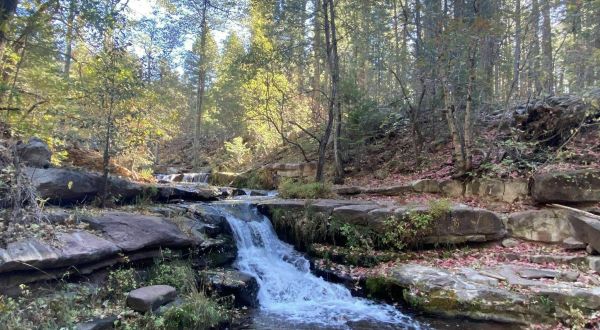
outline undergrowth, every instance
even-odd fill
[[[20,287],[21,294],[15,298],[0,295],[0,328],[10,330],[33,329],[75,329],[77,324],[93,319],[114,315],[119,317],[113,326],[117,329],[208,329],[217,328],[230,322],[233,314],[229,304],[205,295],[196,285],[196,274],[188,260],[172,260],[170,251],[166,250],[161,258],[156,259],[155,264],[146,272],[126,266],[113,269],[108,274],[106,281],[100,288],[84,283],[72,284],[61,281],[54,288],[31,290],[26,284]],[[172,285],[177,288],[182,303],[164,309],[159,315],[154,313],[138,314],[129,309],[125,303],[128,292],[139,287],[156,284]]]
[[[285,198],[314,199],[331,197],[332,193],[330,185],[325,183],[315,182],[306,183],[294,181],[295,180],[285,179],[279,185],[278,189],[280,197]]]

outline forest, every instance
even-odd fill
[[[332,159],[334,181],[340,181],[354,150],[383,135],[402,134],[410,141],[416,164],[428,157],[426,150],[442,136],[452,136],[457,172],[470,172],[478,148],[519,139],[515,136],[502,141],[477,134],[481,123],[508,121],[512,110],[523,103],[554,95],[572,94],[590,99],[600,78],[599,49],[600,41],[599,4],[594,1],[346,1],[335,3],[324,1],[168,1],[133,3],[122,1],[73,1],[7,1],[2,12],[2,96],[0,100],[5,136],[37,136],[47,141],[56,152],[53,161],[59,163],[69,158],[68,149],[74,146],[100,151],[128,169],[148,175],[174,147],[185,166],[192,168],[216,164],[232,170],[248,169],[283,146],[294,147],[298,160],[319,161],[321,172],[327,156]],[[135,5],[152,8],[146,16],[133,15]]]
[[[381,329],[462,328],[593,329],[600,324],[600,0],[0,0],[0,323],[11,329],[272,329]],[[67,309],[62,305],[84,301],[82,308]],[[306,290],[316,286],[324,296]]]

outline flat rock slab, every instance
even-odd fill
[[[106,238],[114,243],[120,248],[127,252],[135,251],[143,248],[147,248],[159,246],[164,247],[185,247],[193,245],[192,239],[187,236],[173,223],[163,218],[130,213],[118,212],[112,212],[93,217],[89,217],[82,219],[89,224],[91,228],[102,232]]]
[[[390,196],[396,196],[411,192],[413,192],[413,188],[411,184],[406,184],[404,185],[400,185],[380,187],[366,188],[363,189],[363,193],[368,194],[372,194]]]
[[[115,322],[119,319],[115,316],[111,316],[109,317],[96,319],[94,320],[78,324],[75,326],[75,330],[107,330],[114,329]]]
[[[519,276],[526,279],[541,279],[545,278],[552,279],[557,278],[560,276],[561,272],[553,270],[547,269],[525,268],[523,268],[516,271]]]
[[[5,249],[0,249],[0,273],[11,271],[22,270],[50,269],[92,263],[115,255],[122,250],[114,243],[85,231],[76,231],[69,233],[59,233],[56,240],[53,244],[37,239],[27,239],[16,242],[9,243]]]
[[[600,171],[596,170],[583,170],[577,171],[541,174],[534,177],[531,191],[533,199],[538,202],[543,203],[557,202],[560,203],[573,203],[596,202],[600,201]]]
[[[584,250],[587,246],[587,244],[576,239],[572,237],[569,237],[563,241],[563,245],[565,249],[570,250]]]
[[[493,320],[501,322],[512,322],[528,324],[543,322],[556,322],[555,317],[568,317],[568,312],[574,305],[583,312],[587,314],[597,311],[600,306],[600,287],[583,288],[570,283],[559,283],[555,284],[543,283],[526,294],[511,291],[509,288],[496,287],[497,282],[485,274],[493,274],[505,277],[503,272],[487,271],[483,274],[473,269],[465,268],[453,271],[415,264],[404,264],[393,269],[386,279],[384,287],[389,292],[396,292],[405,300],[417,308],[431,313],[454,317],[459,316],[482,320]],[[538,303],[542,297],[551,298],[556,314],[548,313],[547,309]],[[526,284],[533,281],[522,279]],[[397,290],[393,287],[399,287],[404,290]],[[516,269],[510,269],[513,275]],[[508,283],[513,284],[509,278]]]
[[[415,302],[417,307],[431,313],[443,315],[450,317],[466,317],[474,319],[523,323],[527,322],[528,305],[527,298],[523,295],[470,280],[463,275],[457,275],[447,270],[413,264],[408,264],[397,267],[392,273],[392,281],[401,287],[409,290],[405,291],[403,299]],[[417,287],[419,290],[410,290]]]
[[[128,294],[126,302],[127,306],[138,312],[149,312],[163,305],[172,301],[177,297],[177,293],[174,287],[166,285],[155,285],[137,289],[132,291]]]

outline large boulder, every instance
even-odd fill
[[[545,210],[530,210],[509,214],[507,221],[507,229],[510,236],[527,240],[551,243],[559,243],[574,235],[573,228],[569,220],[566,212],[561,210],[543,209]]]
[[[126,302],[127,306],[136,311],[141,312],[151,312],[159,307],[172,301],[178,296],[175,288],[167,285],[155,285],[137,289],[132,291],[128,294]]]
[[[575,236],[581,241],[590,245],[595,251],[600,251],[600,217],[593,217],[573,212],[569,212],[569,219],[575,232]]]
[[[214,292],[220,296],[234,295],[236,305],[240,306],[257,307],[258,305],[258,292],[259,288],[257,280],[248,274],[239,271],[231,270],[210,270],[201,273],[202,282],[205,287]]]
[[[102,175],[95,173],[62,168],[52,168],[44,169],[27,167],[25,172],[36,189],[39,197],[47,199],[48,203],[60,205],[65,205],[89,203],[98,197],[102,195],[104,180]],[[198,201],[215,201],[224,194],[214,187],[157,185],[141,184],[109,175],[108,186],[108,192],[111,199],[120,202],[133,202],[140,199],[145,199],[166,202],[175,200]]]
[[[104,181],[102,175],[94,173],[60,168],[50,168],[44,169],[27,167],[25,172],[36,189],[39,197],[47,199],[50,204],[67,205],[81,203],[88,203],[93,201],[96,197],[101,196]],[[109,194],[115,199],[122,201],[130,201],[138,197],[144,196],[150,188],[130,181],[111,176],[109,179]]]
[[[578,171],[539,174],[534,177],[532,189],[532,196],[535,201],[541,203],[549,203],[553,202],[564,203],[573,203],[596,202],[600,201],[600,171],[596,170],[582,170]]]
[[[27,166],[37,168],[47,168],[50,166],[52,153],[50,149],[46,143],[42,140],[38,138],[34,137],[29,140],[26,144],[20,142],[17,146],[17,152],[19,156],[20,161],[24,163]]]
[[[167,247],[178,248],[187,247],[193,245],[194,241],[186,235],[173,223],[161,217],[151,216],[121,212],[109,212],[96,216],[84,217],[82,220],[90,225],[91,228],[100,232],[109,240],[114,243],[125,252],[129,252],[154,247]]]
[[[25,172],[36,189],[40,198],[48,199],[48,203],[59,204],[84,203],[92,201],[97,196],[102,185],[102,177],[96,174],[65,169],[52,168],[46,169],[26,168]]]

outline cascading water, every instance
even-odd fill
[[[187,183],[208,183],[209,177],[210,177],[210,173],[185,173],[183,177],[182,182]]]
[[[182,174],[158,174],[155,176],[158,181],[164,183],[180,182],[183,183],[197,183],[208,184],[209,179],[210,177],[210,173],[186,173]]]
[[[356,323],[368,323],[379,324],[372,328],[411,329],[421,329],[419,324],[390,305],[377,304],[365,299],[352,297],[350,291],[341,285],[330,283],[310,273],[309,261],[287,244],[278,239],[270,222],[265,216],[259,214],[256,209],[245,203],[219,207],[226,217],[234,233],[238,249],[236,264],[238,269],[255,277],[261,286],[258,295],[261,311],[278,320],[285,319],[286,324],[295,324],[293,328],[310,327],[350,329]]]

